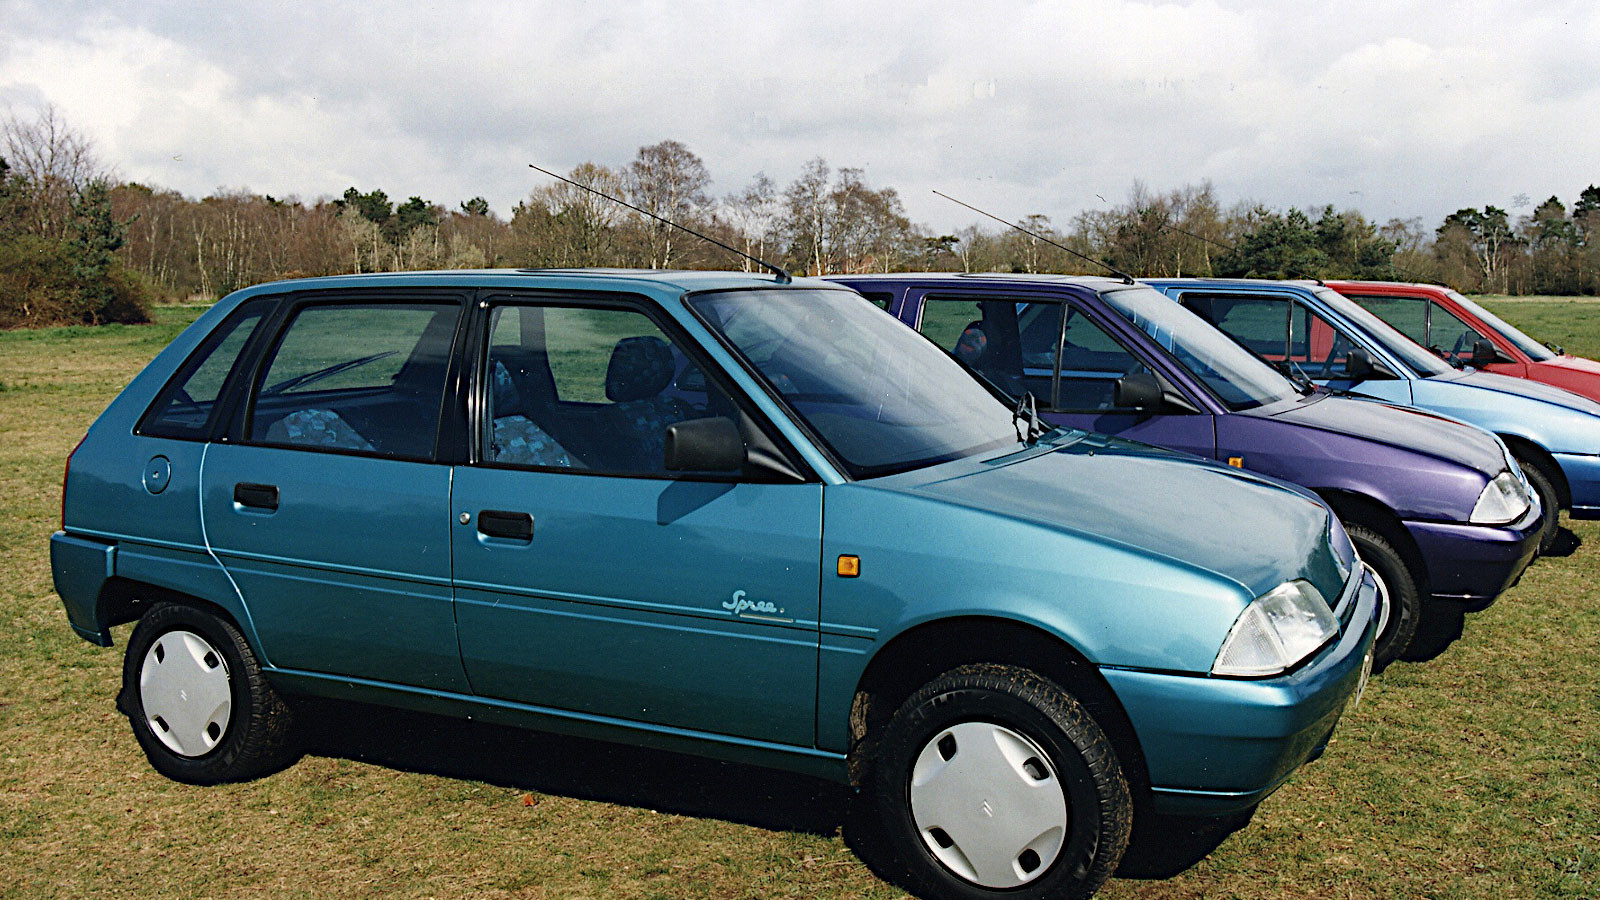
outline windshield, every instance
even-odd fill
[[[888,474],[1019,443],[1010,408],[940,348],[850,290],[796,290],[717,291],[692,296],[687,303],[711,329],[722,337],[857,478]]]
[[[1450,373],[1457,371],[1437,355],[1414,341],[1350,299],[1326,287],[1317,287],[1314,292],[1335,311],[1352,322],[1374,340],[1396,356],[1417,374],[1426,377]]]
[[[1492,329],[1510,341],[1535,362],[1554,360],[1557,356],[1545,346],[1471,300],[1453,290],[1445,292],[1460,305],[1475,315]]]
[[[1190,372],[1203,381],[1214,394],[1234,411],[1253,408],[1298,395],[1298,391],[1290,380],[1191,311],[1150,287],[1105,290],[1101,295],[1106,302],[1153,338]]]

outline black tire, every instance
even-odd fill
[[[1380,590],[1387,592],[1389,607],[1388,622],[1374,643],[1373,672],[1380,671],[1405,654],[1423,618],[1424,604],[1415,576],[1400,555],[1386,538],[1368,526],[1347,522],[1346,529],[1362,560],[1370,566],[1382,583]]]
[[[236,626],[226,618],[199,607],[173,603],[158,603],[142,616],[129,639],[124,661],[122,690],[118,705],[128,717],[136,738],[156,771],[178,782],[201,785],[247,780],[277,771],[292,762],[297,755],[292,736],[291,711],[264,677],[254,653]],[[213,670],[221,668],[231,702],[225,724],[218,728],[216,745],[200,753],[186,754],[168,746],[157,732],[166,722],[152,723],[141,686],[141,672],[152,649],[162,642],[161,658],[165,658],[166,637],[182,638],[184,631],[203,640],[220,658],[206,657],[203,664]]]
[[[867,788],[885,850],[893,857],[882,864],[918,896],[929,898],[1088,898],[1112,875],[1123,856],[1131,830],[1133,803],[1119,760],[1106,735],[1081,704],[1057,684],[1027,669],[996,664],[976,664],[959,667],[933,680],[907,698],[886,725]],[[1023,765],[1038,780],[1057,777],[1056,790],[1066,803],[1066,826],[1058,849],[1047,862],[1032,856],[1040,872],[1027,871],[1025,884],[1003,888],[989,887],[957,874],[934,855],[914,817],[912,775],[920,755],[935,747],[948,763],[957,751],[944,755],[952,730],[960,726],[993,727],[1023,738],[1047,757],[1047,769],[1031,758]],[[1016,856],[1019,873],[1026,869],[1029,849]],[[935,828],[929,828],[930,842],[950,838]],[[990,811],[986,799],[982,810],[998,823],[1008,821]],[[984,784],[968,778],[963,784]]]
[[[1560,516],[1559,499],[1552,477],[1539,465],[1525,458],[1513,455],[1540,501],[1543,512],[1543,518],[1539,549],[1541,555],[1550,552],[1558,540],[1560,529]]]

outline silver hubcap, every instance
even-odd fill
[[[1046,872],[1062,850],[1068,822],[1067,798],[1048,756],[1029,738],[996,724],[969,721],[941,731],[930,740],[918,755],[911,775],[910,802],[913,819],[929,851],[952,872],[966,880],[990,889],[1012,888],[1029,882]]]
[[[1378,571],[1368,564],[1362,563],[1364,569],[1372,576],[1377,589],[1378,625],[1376,634],[1381,638],[1385,634],[1391,614],[1391,608],[1389,590],[1385,581]]]
[[[146,722],[151,731],[169,750],[186,757],[198,757],[213,750],[226,734],[231,716],[230,678],[223,656],[202,637],[192,632],[177,630],[161,635],[146,651],[140,674],[140,698]]]

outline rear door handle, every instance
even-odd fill
[[[487,536],[530,542],[534,532],[534,519],[530,514],[523,512],[492,510],[482,510],[478,515],[478,531]]]
[[[241,482],[236,484],[234,491],[234,502],[245,507],[274,511],[279,508],[279,490],[277,486],[271,485]]]

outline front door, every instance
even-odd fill
[[[506,299],[490,300],[477,380],[480,406],[477,463],[456,468],[453,487],[455,586],[463,662],[476,694],[567,711],[804,746],[814,744],[822,501],[822,485],[754,483],[733,475],[667,473],[662,462],[667,427],[688,419],[741,416],[726,390],[683,350],[683,343],[639,307],[624,303],[577,306]]]
[[[202,467],[202,512],[207,540],[240,590],[272,666],[458,692],[468,690],[457,648],[450,582],[450,467],[432,461],[446,370],[462,307],[461,299],[371,298],[301,305],[269,350],[233,440],[208,446]]]

